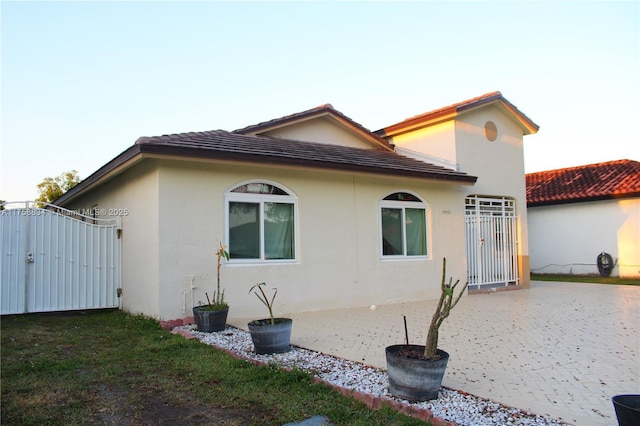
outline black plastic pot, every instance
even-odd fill
[[[627,394],[625,395],[617,395],[611,398],[612,400],[618,421],[619,426],[636,426],[640,425],[640,394]]]
[[[226,326],[226,321],[229,309],[228,307],[222,310],[207,310],[205,306],[193,307],[193,316],[199,331],[206,332],[215,332],[224,330]]]
[[[290,339],[292,327],[292,319],[288,318],[274,318],[275,324],[271,325],[270,319],[255,320],[248,323],[250,334],[257,354],[269,354],[286,352],[290,350]]]
[[[449,354],[441,349],[436,350],[441,359],[433,360],[426,360],[399,355],[402,351],[411,350],[424,351],[425,346],[415,345],[395,345],[385,348],[389,383],[389,390],[392,395],[410,401],[423,401],[437,399],[449,358]]]

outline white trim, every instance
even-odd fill
[[[478,289],[484,287],[491,287],[517,285],[520,281],[518,265],[518,218],[516,214],[516,203],[513,198],[502,196],[482,196],[473,194],[465,197],[465,230],[467,261],[467,276],[470,289]]]
[[[379,256],[380,260],[388,261],[391,260],[402,260],[429,259],[431,251],[430,236],[430,211],[428,203],[420,196],[414,192],[406,190],[397,190],[388,193],[379,201],[378,208],[378,226]],[[382,208],[402,209],[402,226],[403,250],[405,254],[397,255],[384,255],[382,220]],[[424,209],[425,218],[425,234],[426,254],[422,255],[406,255],[407,246],[406,227],[405,221],[406,215],[405,210],[409,208]],[[419,201],[405,201],[385,200],[384,198],[397,193],[406,193],[416,197]]]
[[[238,202],[253,203],[259,205],[259,227],[260,231],[259,240],[259,247],[260,257],[249,259],[235,259],[231,258],[228,262],[229,265],[254,265],[277,264],[290,264],[299,262],[299,224],[298,199],[296,195],[286,186],[277,182],[266,179],[251,179],[236,184],[232,186],[224,192],[224,223],[225,243],[231,251],[230,243],[229,226],[230,222],[229,215],[229,202]],[[292,259],[265,259],[264,236],[264,204],[269,202],[287,204],[293,205],[293,218],[294,222],[293,231],[293,241],[294,247]],[[246,193],[234,193],[233,190],[239,187],[253,183],[260,183],[274,186],[287,193],[287,195],[260,194]]]

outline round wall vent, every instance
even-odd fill
[[[484,133],[486,138],[490,141],[495,141],[497,138],[498,133],[497,128],[494,122],[490,121],[486,121],[484,128]]]

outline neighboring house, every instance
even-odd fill
[[[231,258],[222,269],[222,283],[234,317],[261,316],[263,307],[247,290],[258,281],[278,288],[277,313],[362,306],[430,298],[439,296],[442,257],[448,258],[448,275],[464,280],[468,274],[472,288],[529,285],[529,267],[523,149],[523,135],[535,133],[539,127],[502,96],[500,92],[493,92],[371,132],[330,106],[326,105],[231,132],[221,130],[142,138],[56,201],[66,208],[122,211],[122,308],[167,320],[184,316],[215,287],[215,252],[220,241],[229,246]]]
[[[526,174],[531,268],[532,272],[541,273],[582,274],[598,274],[597,257],[603,252],[610,254],[616,266],[610,275],[622,277],[640,277],[640,161],[620,160],[534,173]]]

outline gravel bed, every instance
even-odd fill
[[[407,404],[430,410],[434,416],[456,423],[461,426],[508,425],[562,425],[566,424],[555,419],[541,416],[514,408],[504,406],[496,402],[451,389],[442,388],[438,399],[433,401],[413,403],[396,398],[388,392],[388,380],[386,371],[371,367],[355,362],[293,346],[291,351],[282,354],[260,355],[253,352],[253,344],[249,333],[229,326],[222,332],[205,333],[197,331],[195,325],[189,325],[174,328],[190,332],[203,343],[228,350],[244,358],[267,363],[274,363],[283,367],[301,369],[329,384],[368,394],[385,399],[400,401]]]

